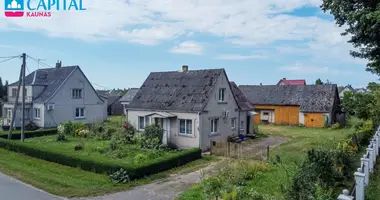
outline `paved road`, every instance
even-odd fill
[[[60,198],[49,194],[45,192],[28,185],[25,184],[15,179],[0,173],[0,199],[3,200],[61,200],[64,198]]]

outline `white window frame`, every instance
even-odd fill
[[[13,109],[11,108],[7,108],[7,119],[12,119]]]
[[[232,129],[236,129],[236,123],[237,119],[235,118],[231,118],[231,127]]]
[[[85,117],[85,108],[83,107],[79,107],[75,108],[75,118],[78,119],[84,119]],[[79,114],[77,117],[77,109]],[[84,112],[81,112],[82,111]],[[81,115],[82,114],[84,115]]]
[[[244,123],[245,125],[244,121],[240,121],[240,131],[244,131]]]
[[[33,111],[33,118],[37,120],[40,120],[41,118],[41,109],[39,108],[34,108]]]
[[[16,97],[17,95],[17,89],[16,88],[12,88],[11,91],[11,97]],[[15,92],[14,93],[14,91],[15,91]]]
[[[219,90],[218,97],[218,101],[221,102],[226,102],[226,88],[220,88]]]
[[[83,97],[83,89],[75,88],[76,89],[72,89],[71,95],[73,99],[82,99]]]
[[[144,130],[147,124],[146,123],[147,119],[146,121],[146,116],[138,116],[138,124],[139,130]],[[141,120],[139,119],[143,118],[144,120],[144,124],[142,129],[141,127]]]
[[[213,118],[215,119],[211,119],[211,125],[210,123],[211,127],[211,134],[218,134],[219,126],[218,128],[219,124],[219,118]]]
[[[192,136],[193,134],[193,120],[189,119],[180,119],[178,120],[179,124],[178,123],[179,131],[179,135],[186,136]],[[184,121],[185,125],[185,132],[181,132],[181,121]],[[188,122],[192,123],[191,124],[190,129],[191,127],[191,131],[192,132],[188,133]]]

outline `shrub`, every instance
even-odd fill
[[[141,148],[154,149],[159,148],[162,142],[163,133],[163,129],[157,126],[153,125],[150,125],[146,127],[145,128],[144,134],[143,132],[139,141]]]
[[[76,145],[75,144],[74,150],[77,151],[83,150],[83,146],[80,144]]]
[[[90,131],[87,129],[77,129],[80,131],[77,132],[77,136],[81,137],[86,138],[90,135]]]
[[[58,134],[57,137],[56,141],[58,142],[62,142],[67,141],[67,139],[65,135],[63,134]]]
[[[133,127],[131,129],[131,127],[129,128],[121,128],[115,132],[112,136],[112,139],[115,143],[120,144],[131,144],[135,141],[133,140],[135,133],[135,131]]]
[[[254,133],[257,134],[259,133],[259,126],[258,125],[254,125]]]
[[[143,154],[137,154],[134,158],[134,162],[139,165],[144,163],[149,159],[147,155]]]
[[[128,172],[123,169],[121,169],[117,171],[109,176],[112,182],[115,183],[126,183],[130,180]]]
[[[331,128],[331,129],[335,130],[340,129],[340,124],[338,123],[336,123],[332,125]]]
[[[26,130],[37,130],[39,128],[35,123],[31,121],[31,122],[28,123],[25,127]]]
[[[58,135],[59,134],[65,134],[64,125],[60,124],[57,128]]]
[[[193,149],[181,152],[174,156],[167,157],[163,157],[154,161],[154,162],[149,160],[144,165],[138,166],[123,164],[118,164],[99,161],[88,158],[80,158],[75,156],[58,153],[52,151],[46,150],[42,150],[35,146],[25,143],[16,142],[3,139],[0,139],[0,148],[4,148],[11,151],[22,153],[29,156],[64,165],[74,167],[78,167],[84,170],[103,174],[106,173],[111,174],[123,168],[127,171],[130,178],[133,179],[144,177],[153,174],[179,166],[195,160],[201,158],[201,149]]]
[[[75,132],[75,128],[72,122],[70,121],[67,122],[63,124],[64,128],[63,128],[65,136],[66,135],[73,135],[74,137]]]
[[[40,129],[42,130],[30,131],[25,131],[25,138],[29,138],[45,136],[50,135],[56,135],[57,133],[57,129]],[[21,136],[21,133],[13,133],[12,136],[12,140],[20,140]],[[3,134],[5,135],[0,135],[0,138],[6,139],[8,138],[7,134]]]

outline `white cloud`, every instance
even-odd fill
[[[187,54],[200,55],[203,53],[204,49],[203,45],[197,42],[193,41],[185,41],[173,47],[170,51],[170,52],[180,54]]]
[[[280,71],[287,71],[293,73],[300,74],[304,74],[308,73],[312,74],[317,73],[328,73],[329,69],[328,67],[314,66],[310,66],[299,63],[297,63],[293,65],[284,66],[279,68]]]
[[[267,58],[267,56],[259,55],[248,55],[232,54],[224,54],[217,56],[216,59],[227,60],[242,60],[259,59],[263,59]]]

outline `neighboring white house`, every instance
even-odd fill
[[[61,63],[57,63],[56,68],[39,69],[26,76],[25,81],[26,88],[24,92],[20,91],[19,101],[14,127],[21,127],[21,101],[22,95],[25,95],[25,106],[26,124],[33,122],[38,126],[42,128],[49,127],[55,127],[64,122],[68,121],[90,123],[98,121],[103,121],[107,119],[107,101],[99,96],[79,66],[75,66],[61,67]],[[8,90],[8,101],[4,103],[3,110],[4,114],[3,121],[3,126],[8,127],[10,126],[12,115],[17,93],[17,88],[18,82],[9,85]]]
[[[356,92],[354,88],[350,85],[346,85],[348,86],[340,86],[338,87],[339,97],[341,99],[343,99],[344,95],[345,92],[350,91],[354,93]]]
[[[127,107],[126,119],[139,130],[143,131],[146,126],[153,123],[163,128],[164,132],[163,143],[170,143],[174,144],[180,148],[191,148],[198,147],[204,150],[209,150],[211,141],[226,141],[228,136],[240,133],[246,133],[253,130],[247,130],[247,110],[241,111],[235,98],[228,78],[224,69],[192,70],[188,70],[188,66],[183,66],[181,71],[163,72],[151,72],[133,99]]]
[[[129,104],[133,99],[137,92],[138,92],[139,88],[131,88],[129,89],[128,89],[127,93],[119,100],[120,102],[123,106],[123,109],[125,115],[126,113],[126,109]]]

